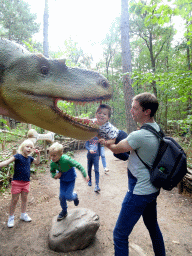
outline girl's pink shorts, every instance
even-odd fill
[[[17,194],[23,192],[21,191],[28,192],[30,191],[30,181],[24,181],[12,180],[11,185],[12,185],[11,189],[11,193],[13,194]]]

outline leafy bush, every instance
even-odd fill
[[[0,171],[0,192],[4,192],[7,186],[9,185],[11,177],[13,176],[14,172],[14,163],[15,162],[11,163],[7,166],[1,168]]]

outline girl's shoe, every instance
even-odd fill
[[[92,186],[92,182],[90,181],[88,181],[88,186]]]
[[[32,220],[28,215],[27,213],[21,213],[20,221],[21,220],[22,220],[26,222],[30,222]]]
[[[10,228],[14,226],[14,214],[13,216],[9,216],[9,217],[8,221],[7,226]]]
[[[106,168],[104,169],[105,173],[109,172],[109,170],[110,169]]]

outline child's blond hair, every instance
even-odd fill
[[[31,147],[34,148],[34,143],[31,141],[33,140],[27,139],[23,141],[20,145],[18,149],[18,153],[21,154],[23,154],[23,148],[28,145],[29,145],[33,146]]]
[[[61,155],[63,154],[63,145],[57,142],[54,143],[50,146],[48,150],[50,151],[48,152],[53,152],[57,153]]]

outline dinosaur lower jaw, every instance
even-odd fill
[[[62,101],[63,100],[58,98],[55,100],[54,107],[54,111],[61,116],[66,120],[74,125],[78,126],[84,129],[93,130],[98,130],[99,128],[99,127],[96,123],[89,119],[84,118],[74,117],[65,112],[59,109],[57,102],[58,104],[58,101]],[[69,101],[67,102],[72,102],[77,105],[83,105],[93,103],[93,101],[76,101],[72,100],[74,101]],[[102,100],[98,101],[96,102],[102,104]]]
[[[65,101],[76,104],[77,105],[83,105],[97,102],[101,104],[103,102],[101,101],[106,101],[110,100],[111,96],[107,95],[103,97],[97,98],[92,98],[76,99],[49,97],[47,95],[33,94],[29,92],[23,91],[21,92],[28,97],[28,100],[31,100],[41,104],[45,105],[54,111],[56,115],[60,116],[63,119],[81,129],[93,132],[98,131],[99,127],[96,123],[89,119],[74,117],[65,112],[62,111],[58,106],[58,101]]]

